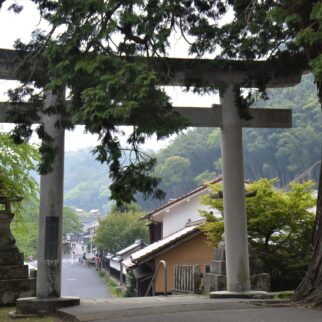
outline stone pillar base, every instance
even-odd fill
[[[80,305],[80,298],[76,297],[68,297],[52,298],[42,299],[34,297],[30,297],[28,298],[21,298],[17,299],[16,306],[16,311],[11,313],[14,317],[25,315],[36,314],[41,315],[47,313],[54,313],[58,307],[60,308]]]
[[[28,266],[24,265],[23,258],[23,254],[19,252],[18,247],[14,246],[9,246],[0,250],[0,305],[8,305],[15,304],[17,298],[28,297],[35,296],[36,292],[36,278],[29,278],[28,273]]]
[[[28,279],[20,279],[4,280],[0,280],[0,306],[5,305],[11,305],[16,303],[17,298],[33,296],[35,295],[36,285],[36,279],[30,279],[26,278]]]
[[[204,282],[204,291],[205,293],[209,293],[213,291],[222,291],[227,289],[226,284],[226,275],[217,274],[209,273],[205,273],[203,274]]]
[[[259,291],[270,292],[270,275],[267,273],[262,273],[263,269],[263,265],[261,261],[257,259],[255,250],[249,246],[249,254],[250,272],[251,274],[250,279],[251,291],[247,292],[231,292],[221,293],[221,291],[225,291],[227,288],[226,278],[225,247],[225,243],[223,239],[214,250],[214,260],[211,261],[209,267],[211,272],[207,273],[204,273],[204,291],[207,293],[214,292],[219,294],[241,294],[243,295],[252,293],[252,291]]]

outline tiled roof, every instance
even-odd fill
[[[116,255],[121,256],[134,250],[134,249],[142,246],[143,247],[145,246],[145,242],[144,244],[143,240],[136,240],[134,243],[127,247],[123,249],[116,253]]]
[[[135,265],[132,261],[131,259],[127,259],[127,260],[122,261],[122,263],[125,267],[129,268],[135,266]]]
[[[155,214],[169,207],[174,205],[179,202],[196,194],[207,188],[208,185],[211,184],[217,183],[221,181],[222,181],[222,177],[218,177],[193,190],[181,196],[176,199],[170,199],[169,202],[156,209],[142,217],[140,218],[143,219],[149,219]]]
[[[153,243],[142,249],[134,253],[130,256],[133,263],[136,263],[145,257],[152,254],[157,251],[166,246],[197,230],[200,226],[200,224],[194,226],[186,227],[183,229],[163,239]]]

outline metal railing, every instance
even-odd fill
[[[159,271],[160,268],[162,264],[163,265],[164,271],[164,296],[167,296],[167,266],[166,261],[162,260],[160,260],[154,273],[150,283],[145,294],[145,296],[147,296],[152,288],[152,296],[155,296],[155,280]]]

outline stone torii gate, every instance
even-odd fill
[[[242,138],[242,127],[273,128],[284,128],[291,127],[291,110],[277,109],[249,109],[253,119],[248,121],[240,119],[235,102],[234,86],[247,87],[257,87],[256,82],[249,79],[268,78],[267,87],[283,87],[292,86],[299,83],[302,73],[307,68],[298,62],[294,64],[294,60],[287,60],[281,64],[262,61],[231,61],[179,59],[164,58],[146,60],[159,73],[162,85],[184,86],[192,75],[200,75],[198,79],[201,86],[213,86],[217,84],[225,84],[226,88],[220,93],[221,105],[210,108],[187,107],[183,108],[174,108],[180,113],[191,120],[191,125],[197,127],[221,127],[224,216],[226,251],[227,292],[244,294],[250,291],[250,279],[248,253],[247,230],[245,207]],[[61,298],[60,286],[61,282],[61,257],[63,193],[64,130],[55,126],[58,116],[44,116],[42,120],[48,133],[54,138],[55,145],[59,148],[52,173],[41,176],[40,215],[37,289],[36,298],[17,300],[17,313],[35,313],[42,310],[51,311],[60,306],[77,304],[80,300]],[[0,50],[0,79],[17,79],[15,72],[15,51]],[[0,103],[0,122],[6,122],[6,112],[12,107],[7,103]],[[57,97],[48,92],[44,102],[45,107],[54,104]]]

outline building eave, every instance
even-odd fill
[[[151,212],[140,218],[140,220],[149,220],[153,221],[153,217],[155,217],[166,211],[167,209],[171,209],[173,207],[177,206],[182,203],[188,201],[188,199],[200,194],[205,190],[207,190],[209,184],[214,184],[219,182],[222,181],[222,177],[219,177],[207,182],[201,186],[173,200],[171,200],[167,203],[154,210]]]
[[[156,242],[148,246],[147,247],[160,242],[160,246],[155,249],[152,250],[146,254],[141,256],[138,258],[134,258],[132,257],[133,253],[131,256],[131,259],[135,266],[140,265],[149,261],[159,255],[170,250],[170,249],[174,248],[183,243],[203,233],[200,229],[200,225],[194,227],[187,233],[180,236],[180,235],[176,238],[167,242],[164,244],[161,242],[169,238],[171,239],[171,236],[170,236],[162,240]],[[181,232],[180,231],[176,233],[172,235],[172,236],[177,234]]]

